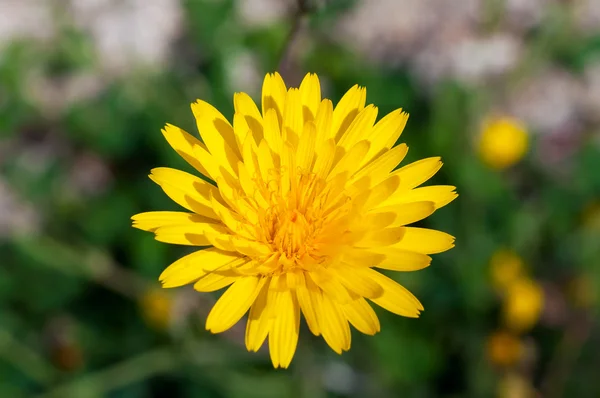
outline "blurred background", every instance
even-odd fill
[[[168,397],[503,397],[600,397],[600,334],[597,313],[600,303],[600,0],[329,0],[0,0],[0,397],[115,398]],[[160,130],[167,121],[196,132],[189,104],[200,97],[232,117],[232,93],[245,90],[257,100],[264,75],[280,67],[288,82],[297,82],[307,71],[319,73],[326,95],[335,102],[355,83],[367,86],[367,101],[380,107],[380,116],[401,106],[412,115],[401,139],[411,147],[407,161],[441,155],[445,164],[432,183],[457,185],[460,198],[428,219],[425,225],[457,236],[456,249],[434,257],[432,266],[420,272],[393,275],[420,298],[426,309],[418,321],[379,311],[383,331],[372,338],[354,332],[352,350],[339,357],[302,325],[300,347],[289,371],[273,370],[267,352],[247,353],[243,344],[244,324],[215,337],[204,330],[204,319],[216,297],[184,288],[161,290],[157,278],[162,270],[185,252],[183,248],[154,242],[152,235],[130,228],[130,215],[145,211],[177,208],[146,176],[156,165],[191,170],[164,141]]]

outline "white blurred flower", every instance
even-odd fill
[[[504,0],[505,13],[505,17],[511,25],[519,28],[526,29],[536,26],[540,23],[544,15],[545,10],[553,3],[556,3],[556,0]]]
[[[574,12],[577,25],[583,30],[591,34],[600,32],[600,1],[596,0],[579,0],[574,2]]]
[[[281,20],[294,8],[296,1],[294,0],[244,0],[236,2],[237,9],[237,13],[242,22],[247,26],[256,27],[262,27],[270,25]]]
[[[512,113],[532,126],[534,132],[549,133],[576,120],[578,116],[579,107],[584,96],[584,88],[581,82],[568,72],[556,69],[550,69],[541,72],[523,81],[522,85],[516,88],[510,96],[510,105]]]
[[[180,0],[97,0],[71,0],[71,10],[73,21],[79,28],[91,35],[101,68],[116,74],[124,73],[138,66],[147,67],[159,67],[168,60],[173,41],[179,36],[183,15]]]
[[[258,60],[255,54],[249,51],[240,51],[232,54],[225,63],[226,67],[227,82],[230,91],[242,92],[246,92],[253,96],[259,95],[261,89],[263,76],[261,75],[261,71]]]
[[[0,50],[14,40],[25,39],[48,40],[55,36],[56,31],[52,16],[51,2],[47,0],[0,0]]]
[[[33,233],[39,229],[40,219],[33,206],[22,200],[11,188],[8,183],[0,179],[0,238],[13,235],[28,234]]]

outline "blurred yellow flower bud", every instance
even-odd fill
[[[160,289],[153,289],[144,293],[140,299],[139,304],[142,315],[144,319],[149,325],[158,329],[166,329],[168,326],[171,318],[172,300],[170,294]]]
[[[536,393],[530,381],[521,375],[514,373],[508,373],[503,377],[498,386],[498,398],[532,398],[536,397]]]
[[[507,289],[504,304],[504,318],[507,325],[513,332],[525,332],[532,328],[538,320],[541,314],[543,308],[544,298],[543,290],[540,285],[531,279],[521,278],[511,284]]]
[[[490,269],[492,281],[495,287],[502,292],[506,291],[510,285],[522,276],[524,266],[523,261],[519,255],[509,250],[504,249],[500,249],[493,254],[490,263]]]
[[[487,344],[487,354],[489,359],[493,364],[501,366],[511,366],[518,362],[522,356],[524,350],[521,341],[513,334],[503,331],[497,331],[489,336]]]
[[[484,123],[479,143],[479,150],[482,160],[489,166],[495,169],[505,169],[515,164],[524,157],[528,149],[528,135],[526,127],[519,121],[515,119],[507,117],[493,118]]]

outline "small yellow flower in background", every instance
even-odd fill
[[[398,315],[417,318],[424,307],[408,290],[376,270],[415,271],[429,266],[432,254],[448,250],[454,246],[454,237],[440,231],[406,226],[425,218],[457,197],[454,186],[421,186],[443,166],[439,157],[427,158],[394,170],[409,150],[405,144],[395,145],[409,117],[400,108],[376,122],[378,110],[374,105],[366,105],[366,89],[357,85],[347,92],[335,107],[329,99],[322,99],[319,80],[315,74],[307,74],[299,88],[287,88],[279,73],[266,75],[263,85],[261,111],[246,93],[235,93],[233,125],[215,108],[200,99],[191,106],[203,142],[170,123],[162,131],[170,145],[200,173],[216,183],[211,183],[191,174],[165,167],[153,169],[150,178],[160,186],[168,196],[189,212],[158,211],[133,216],[134,227],[153,232],[159,241],[180,245],[207,246],[174,262],[159,277],[164,287],[175,287],[193,283],[198,292],[212,292],[229,286],[207,316],[206,328],[215,334],[228,330],[249,311],[245,340],[248,351],[258,351],[268,336],[271,359],[274,367],[288,367],[296,350],[301,312],[313,334],[320,335],[336,353],[349,350],[351,341],[350,324],[364,334],[373,335],[381,329],[378,317],[366,299]]]
[[[524,264],[522,259],[519,255],[512,251],[504,249],[500,249],[493,254],[490,263],[490,270],[493,284],[499,291],[503,292],[507,290],[511,284],[518,280],[524,274]]]
[[[526,278],[521,278],[510,285],[506,292],[503,311],[505,323],[513,332],[525,332],[531,329],[539,319],[543,308],[544,300],[543,290],[540,285],[533,280]]]
[[[484,123],[479,142],[479,152],[482,159],[488,166],[499,170],[507,168],[519,162],[525,155],[528,149],[528,135],[526,127],[518,120],[508,117],[502,117],[489,120]]]
[[[508,373],[503,377],[498,386],[498,398],[535,398],[537,394],[530,380],[519,374],[515,373]]]
[[[591,231],[600,231],[600,202],[592,202],[584,208],[582,216],[583,226],[586,230]]]
[[[170,323],[172,306],[173,304],[171,295],[164,291],[159,289],[152,289],[145,292],[140,298],[139,305],[144,320],[150,325],[160,330],[166,329]]]
[[[518,337],[513,334],[503,331],[497,331],[489,336],[487,344],[487,352],[489,360],[495,365],[504,366],[511,366],[518,362],[522,357],[524,350],[523,344]]]

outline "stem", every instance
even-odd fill
[[[297,0],[297,10],[293,17],[292,26],[284,45],[280,59],[278,69],[285,81],[290,80],[294,62],[296,58],[295,53],[301,34],[304,30],[307,23],[307,18],[311,11],[308,0]]]
[[[50,365],[34,351],[11,336],[7,331],[0,329],[0,357],[4,357],[7,362],[11,363],[34,381],[42,385],[48,384],[54,377],[55,372],[52,366]]]

